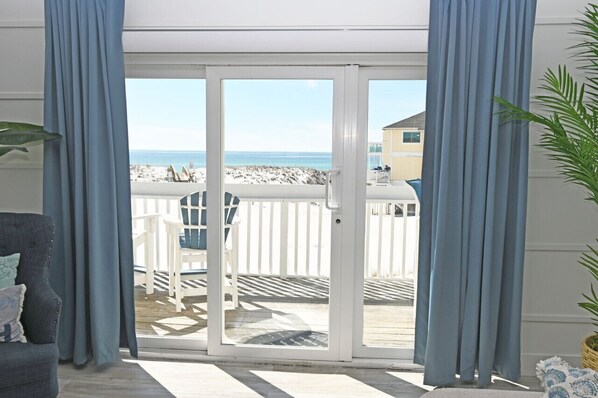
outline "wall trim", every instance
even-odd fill
[[[531,323],[554,323],[585,324],[590,324],[589,318],[586,316],[577,315],[557,314],[522,314],[522,322]]]
[[[4,170],[13,169],[20,169],[24,170],[35,169],[42,169],[44,165],[40,162],[22,162],[24,163],[17,162],[19,163],[12,161],[14,162],[0,163],[0,171]]]
[[[427,67],[427,54],[423,53],[329,53],[325,54],[315,53],[287,53],[283,54],[271,53],[159,53],[125,52],[125,63],[128,68],[158,68],[175,67],[180,69],[195,70],[199,73],[205,73],[203,66],[207,65],[214,66],[220,65],[251,66],[271,65],[276,66],[308,66],[313,65],[334,66],[352,64],[358,64],[364,66],[389,66],[412,67]]]
[[[556,170],[552,169],[532,169],[528,171],[528,178],[533,179],[545,178],[554,179],[561,179],[563,178]]]
[[[580,243],[542,243],[528,242],[525,246],[526,252],[572,252],[579,253],[583,252],[587,250],[586,244]]]
[[[176,20],[168,24],[163,21],[151,21],[142,25],[127,25],[125,20],[124,31],[216,31],[220,30],[225,31],[270,31],[293,30],[321,31],[328,30],[428,30],[428,24],[402,25],[377,25],[373,24],[357,25],[340,25],[336,26],[320,25],[305,25],[273,26],[269,25],[255,26],[244,26],[243,21],[239,21],[238,24],[232,24],[227,20],[228,25],[217,26],[183,25],[175,25]],[[43,29],[45,25],[44,19],[18,20],[12,20],[2,19],[0,22],[0,28],[17,29]],[[535,26],[549,26],[570,25],[580,15],[576,15],[570,16],[562,16],[536,17]]]
[[[31,28],[44,28],[45,22],[43,19],[39,20],[6,20],[2,19],[4,20],[0,20],[0,28],[20,28],[18,29],[26,28],[24,29]]]
[[[43,92],[0,92],[0,100],[43,100]]]

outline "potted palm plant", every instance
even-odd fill
[[[557,72],[549,69],[545,74],[540,89],[542,94],[534,97],[541,112],[529,112],[518,107],[501,98],[495,98],[502,107],[501,116],[504,121],[522,120],[541,126],[542,131],[539,145],[547,150],[549,157],[558,163],[560,173],[564,176],[566,181],[576,184],[584,188],[587,194],[587,200],[598,206],[598,5],[591,4],[586,7],[582,17],[576,21],[577,30],[573,33],[582,40],[572,48],[574,51],[573,58],[578,61],[577,68],[582,77],[580,81],[576,80],[565,66],[559,66]],[[582,365],[598,370],[598,331],[588,337],[582,342]],[[581,254],[579,262],[592,276],[594,280],[598,280],[598,249],[588,245],[588,251]],[[584,301],[578,304],[589,312],[594,326],[598,327],[598,296],[592,284],[589,292],[583,295]]]
[[[59,134],[51,133],[44,131],[42,126],[26,123],[0,121],[0,157],[1,157],[13,151],[29,152],[24,145],[34,141],[55,139],[61,136]]]

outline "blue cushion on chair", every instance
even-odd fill
[[[406,181],[415,191],[418,201],[421,202],[421,179],[411,179],[413,180],[408,180]]]
[[[4,288],[16,285],[15,284],[15,280],[17,275],[17,269],[19,262],[20,257],[20,253],[16,253],[6,256],[0,257],[0,288]]]

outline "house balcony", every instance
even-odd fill
[[[235,308],[228,299],[225,303],[225,338],[235,343],[245,343],[326,346],[329,314],[329,288],[331,241],[331,213],[324,205],[324,187],[313,185],[267,185],[227,184],[224,190],[240,197],[234,241],[237,256],[239,305]],[[366,225],[364,247],[365,261],[363,275],[364,344],[409,347],[413,344],[413,315],[415,265],[417,261],[419,213],[419,205],[411,189],[406,185],[369,187],[365,211]],[[151,263],[155,271],[152,289],[146,289],[146,280],[139,279],[141,284],[136,286],[137,334],[149,336],[181,336],[207,339],[207,307],[206,296],[183,297],[183,310],[177,314],[173,298],[168,295],[168,269],[164,218],[179,218],[179,199],[190,192],[205,190],[205,184],[191,183],[160,183],[132,182],[133,230],[152,230],[144,239],[135,244],[135,265],[145,265]],[[192,287],[205,286],[205,280],[182,282]]]

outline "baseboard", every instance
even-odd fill
[[[531,353],[523,353],[521,356],[521,370],[522,376],[536,376],[536,365],[539,361],[544,360],[551,357],[556,355],[549,354]],[[576,353],[574,354],[563,354],[557,355],[564,360],[574,367],[580,367],[581,363],[581,353]]]

